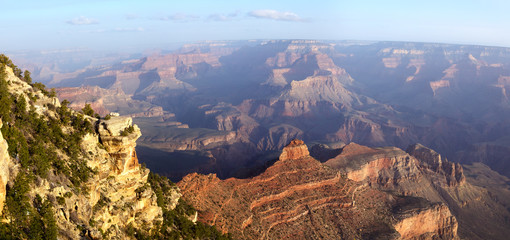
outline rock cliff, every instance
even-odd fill
[[[442,158],[440,154],[431,149],[427,148],[420,144],[414,144],[407,148],[406,152],[418,159],[422,161],[423,164],[427,164],[430,169],[440,174],[445,176],[447,184],[450,186],[456,186],[465,182],[465,177],[463,173],[463,169],[459,163],[454,163]]]
[[[6,196],[6,184],[13,179],[13,175],[11,172],[15,170],[14,167],[14,163],[9,155],[8,150],[8,146],[6,141],[3,137],[2,133],[0,131],[0,209],[3,209]],[[0,118],[0,128],[2,128],[3,124],[2,120]]]
[[[402,239],[458,239],[457,232],[458,224],[456,218],[451,213],[449,209],[446,205],[425,203],[420,201],[420,199],[414,199],[401,199],[395,208],[399,208],[396,212],[397,223],[395,224],[395,228],[400,234]]]
[[[96,199],[95,206],[98,201],[106,201],[110,203],[102,208],[96,208],[95,216],[91,216],[97,224],[105,231],[112,228],[121,233],[122,226],[126,226],[131,223],[135,228],[142,228],[151,229],[154,223],[162,220],[162,211],[156,202],[156,196],[152,190],[146,186],[149,170],[142,168],[138,162],[135,149],[136,145],[136,141],[141,135],[139,128],[133,124],[131,117],[113,117],[109,120],[101,121],[98,122],[98,138],[88,136],[83,143],[85,149],[94,149],[97,154],[94,159],[87,164],[93,169],[97,169],[99,173],[93,181],[94,183],[91,187],[91,199],[93,204]],[[105,151],[95,149],[99,143],[105,148]],[[175,196],[177,201],[179,196],[175,188]],[[114,211],[119,208],[125,211]]]
[[[489,183],[472,185],[474,181],[468,182],[461,164],[450,162],[434,151],[419,144],[411,145],[406,152],[394,147],[372,148],[351,143],[341,149],[341,153],[325,162],[325,164],[342,172],[350,179],[359,182],[366,183],[373,187],[383,190],[395,192],[404,196],[417,197],[428,200],[421,205],[426,206],[425,210],[412,211],[417,214],[399,223],[396,228],[403,236],[408,236],[428,228],[438,229],[440,234],[445,228],[447,233],[458,227],[460,238],[474,239],[489,238],[496,239],[504,239],[504,229],[508,227],[508,222],[499,220],[508,217],[510,213],[506,207],[508,203],[499,199],[505,198],[509,192],[502,189],[500,197],[495,197],[485,189]],[[429,239],[433,237],[425,235],[419,238],[408,237],[414,239]],[[423,227],[422,228],[408,227],[411,222]],[[405,201],[396,205],[400,209],[402,204],[407,205]],[[438,225],[431,226],[430,221]],[[471,174],[475,176],[479,174]]]
[[[212,174],[208,175],[190,174],[177,184],[182,189],[183,197],[199,210],[199,219],[215,226],[222,231],[227,232],[244,239],[306,239],[315,237],[325,239],[361,239],[372,238],[395,239],[403,238],[412,239],[426,239],[430,237],[437,239],[456,239],[456,222],[447,207],[428,203],[424,205],[406,204],[410,206],[403,209],[402,201],[411,202],[408,198],[396,196],[348,179],[338,171],[324,165],[311,157],[305,144],[300,140],[294,140],[282,150],[279,160],[258,176],[248,179],[240,179],[230,178],[222,181]],[[435,224],[421,226],[422,222],[428,220],[434,220]]]
[[[165,186],[165,193],[156,194],[148,180],[149,170],[139,164],[135,149],[137,140],[142,134],[130,117],[112,117],[108,120],[100,120],[71,110],[65,106],[61,106],[58,99],[48,96],[38,84],[36,88],[14,75],[13,70],[2,63],[0,75],[1,100],[5,105],[0,114],[0,181],[0,206],[3,210],[1,224],[2,233],[17,238],[35,238],[37,234],[44,234],[43,238],[74,239],[132,239],[137,234],[158,234],[159,228],[167,220],[163,216],[163,211],[171,211],[177,206],[181,195],[175,186]],[[168,226],[168,231],[177,231],[175,226]],[[36,225],[36,221],[43,221],[42,225]],[[177,216],[188,217],[184,212]],[[157,203],[164,203],[164,209]],[[2,119],[10,119],[3,123]]]

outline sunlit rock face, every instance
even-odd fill
[[[0,133],[0,209],[3,209],[4,204],[6,196],[6,186],[12,174],[10,173],[12,170],[13,165],[14,165],[10,158],[8,151],[8,145],[1,132]],[[0,119],[0,128],[2,128],[3,124],[2,119]]]
[[[147,184],[149,170],[141,167],[138,161],[135,150],[136,141],[141,135],[139,128],[133,124],[131,117],[113,117],[106,122],[89,116],[84,117],[96,128],[79,139],[79,146],[75,146],[79,151],[72,157],[57,146],[51,146],[52,142],[43,143],[57,149],[55,156],[70,164],[84,163],[83,173],[88,175],[79,181],[75,186],[71,174],[83,174],[74,172],[60,172],[54,169],[48,172],[46,177],[36,175],[34,181],[30,183],[29,190],[26,195],[30,204],[38,197],[50,201],[53,207],[59,239],[79,239],[86,235],[92,239],[129,239],[126,230],[129,225],[141,229],[151,230],[155,223],[162,220],[162,210],[157,204],[155,192]],[[56,108],[60,106],[60,102],[57,98],[49,97],[20,79],[14,75],[11,68],[6,67],[6,80],[8,84],[8,91],[26,99],[28,109],[34,109],[37,116],[46,119],[59,117]],[[6,190],[6,185],[12,187],[17,173],[29,169],[23,169],[18,159],[9,157],[8,150],[9,146],[0,132],[0,209],[4,206]],[[175,207],[180,196],[177,188],[173,187],[170,191],[171,200],[170,208]],[[74,130],[69,126],[61,125],[61,130],[66,133]],[[71,117],[76,117],[79,113],[70,110]],[[10,124],[0,119],[0,128],[5,124]],[[10,127],[17,127],[11,123]]]
[[[420,239],[426,239],[433,238],[424,234],[433,228],[441,232],[450,232],[445,236],[446,240],[453,229],[458,229],[458,234],[461,238],[474,239],[484,236],[493,239],[505,239],[505,235],[509,233],[508,228],[508,223],[502,220],[508,218],[510,213],[506,207],[510,193],[506,188],[507,178],[487,169],[483,164],[469,166],[451,162],[433,150],[420,144],[414,144],[408,147],[406,151],[394,147],[374,148],[351,143],[339,149],[338,155],[330,157],[324,164],[338,170],[348,178],[354,181],[367,184],[375,188],[396,193],[403,196],[416,197],[427,201],[400,201],[393,210],[402,210],[405,214],[408,210],[402,206],[421,206],[425,208],[412,208],[413,216],[406,214],[398,216],[408,216],[394,227],[400,234],[414,238],[419,235],[424,235]],[[418,226],[411,226],[414,222]]]
[[[129,224],[137,227],[150,229],[154,222],[162,220],[162,210],[157,205],[156,196],[150,188],[143,188],[147,183],[149,169],[142,168],[139,164],[135,149],[137,140],[141,135],[140,129],[133,123],[131,117],[113,116],[108,120],[97,120],[98,135],[86,135],[82,144],[84,149],[92,152],[93,158],[87,164],[92,168],[98,170],[90,186],[90,200],[93,205],[108,198],[109,204],[101,208],[96,208],[91,218],[105,231],[109,229],[119,237],[123,236],[122,226]],[[174,189],[175,204],[180,196],[177,189]],[[98,148],[100,142],[104,147]],[[113,211],[117,208],[124,211]]]
[[[278,160],[261,174],[250,179],[240,179],[230,178],[223,181],[213,174],[208,175],[192,174],[185,177],[178,184],[185,198],[199,211],[199,219],[215,226],[222,231],[231,233],[239,238],[252,239],[266,238],[271,239],[305,239],[317,237],[328,239],[361,239],[370,237],[379,237],[385,239],[400,239],[401,237],[409,239],[457,239],[457,223],[447,207],[437,204],[433,204],[424,199],[416,200],[421,204],[417,204],[411,199],[392,195],[387,192],[380,191],[363,183],[350,180],[342,173],[321,163],[310,156],[307,146],[300,140],[292,140],[283,150]],[[422,226],[422,221],[434,220],[438,222]]]

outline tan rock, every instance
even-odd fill
[[[10,172],[9,167],[11,163],[10,157],[8,153],[8,146],[6,141],[3,137],[2,133],[0,131],[0,212],[3,208],[6,196],[6,186],[9,179]],[[3,125],[2,121],[0,118],[0,129]]]
[[[404,239],[458,239],[457,232],[458,225],[457,221],[450,211],[447,206],[439,204],[435,204],[425,208],[414,209],[416,208],[407,209],[398,213],[398,220],[394,227],[400,234],[403,240]]]
[[[302,140],[294,139],[296,140],[293,140],[283,149],[279,159],[282,161],[289,160],[295,160],[307,157],[310,157],[309,152],[307,147]]]

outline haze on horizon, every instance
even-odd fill
[[[0,42],[3,51],[11,51],[83,48],[92,50],[127,51],[138,51],[157,48],[167,49],[185,42],[209,40],[284,39],[366,40],[432,42],[484,45],[510,47],[510,34],[508,30],[510,1],[498,0],[407,1],[400,0],[380,1],[373,0],[355,1],[322,0],[313,2],[307,1],[228,1],[224,0],[214,1],[197,0],[189,1],[166,1],[100,0],[82,1],[54,0],[42,1],[28,0],[26,1],[3,1],[0,16],[2,35]]]

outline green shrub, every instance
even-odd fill
[[[32,80],[30,72],[27,70],[25,70],[23,76],[24,74],[23,79],[23,80],[29,84],[33,83],[32,82]]]
[[[57,196],[56,199],[57,199],[57,203],[60,205],[65,205],[65,198],[60,196]]]
[[[138,229],[135,230],[135,237],[138,239],[231,239],[230,235],[221,234],[216,228],[199,222],[195,223],[189,220],[189,216],[194,215],[196,211],[192,206],[188,204],[181,198],[178,203],[175,209],[171,210],[168,208],[170,199],[171,189],[176,185],[167,178],[151,172],[149,175],[148,181],[151,187],[156,194],[158,206],[160,206],[163,210],[163,223],[158,224],[157,231],[149,235],[142,230]]]
[[[121,136],[127,136],[132,133],[134,132],[134,128],[132,125],[127,127],[122,131],[121,132]]]

